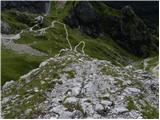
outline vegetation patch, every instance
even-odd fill
[[[110,67],[103,67],[101,70],[102,73],[106,75],[110,75],[116,77],[120,75],[116,72],[118,71],[116,71]]]
[[[68,111],[73,112],[75,110],[79,110],[83,115],[84,113],[82,106],[78,103],[72,104],[74,103],[63,103],[63,104],[67,109]]]
[[[117,86],[118,84],[121,88],[123,85],[123,81],[121,80],[117,80]]]
[[[148,103],[149,102],[145,102],[145,104],[146,105],[142,106],[143,111],[142,114],[144,119],[158,119],[159,117],[159,111]]]
[[[2,17],[1,19],[7,23],[8,23],[12,30],[11,32],[13,33],[17,33],[16,32],[28,27],[34,25],[34,18],[38,16],[38,14],[33,14],[25,12],[21,12],[14,10],[6,10],[2,12],[1,17]]]
[[[118,17],[120,17],[121,13],[120,11],[112,8],[101,2],[91,2],[91,3],[94,7],[97,12],[102,16],[107,16],[108,15]]]
[[[67,78],[70,79],[75,78],[76,72],[73,70],[69,71],[66,71],[67,75]]]
[[[15,80],[19,79],[19,77],[33,69],[38,67],[40,63],[46,59],[48,58],[46,57],[40,57],[29,55],[23,54],[19,54],[10,50],[4,49],[2,49],[1,52],[1,56],[2,60],[1,58],[2,66],[1,65],[2,69],[1,70],[2,74],[1,72],[2,77],[1,81],[2,85],[7,81],[11,80]]]
[[[61,72],[63,72],[62,68],[66,67],[66,65],[70,64],[69,60],[63,59],[65,60],[60,61],[54,60],[47,61],[49,62],[44,66],[40,67],[40,69],[36,69],[38,70],[31,73],[30,72],[29,79],[27,75],[20,79],[12,86],[6,91],[2,91],[3,98],[10,96],[17,96],[19,97],[15,98],[15,102],[13,99],[8,102],[7,104],[3,104],[2,110],[3,110],[5,114],[4,117],[7,118],[24,118],[23,114],[24,115],[25,114],[25,119],[26,118],[32,118],[34,114],[38,112],[38,111],[43,113],[42,108],[38,108],[39,104],[43,104],[43,102],[45,99],[45,92],[49,91],[53,89],[56,83],[61,84],[63,84],[62,81],[59,81]],[[77,110],[81,110],[81,108],[78,104],[74,106],[73,107]],[[73,71],[72,71],[68,73],[71,75],[69,76],[73,77]],[[26,110],[30,111],[29,113],[24,113],[27,111]],[[66,64],[64,64],[62,63],[66,62]],[[21,86],[19,87],[16,86]],[[9,105],[9,110],[8,108]]]
[[[129,111],[134,110],[138,109],[137,108],[132,98],[132,96],[131,98],[130,96],[126,98],[127,102],[127,108]]]

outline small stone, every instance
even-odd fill
[[[103,110],[105,108],[101,105],[103,104],[96,104],[95,109],[96,111]]]
[[[136,88],[133,88],[127,87],[124,91],[129,94],[131,94],[134,93],[132,94],[136,93],[140,93],[140,90]]]
[[[157,89],[156,85],[152,84],[151,85],[150,87],[152,91],[156,91]]]
[[[100,110],[96,110],[98,111],[96,112],[102,116],[107,116],[108,112],[109,114],[109,109],[107,108]]]
[[[64,102],[64,103],[68,103],[75,104],[79,101],[78,100],[76,97],[71,97],[67,98]]]
[[[10,96],[8,97],[4,97],[2,100],[1,104],[5,104],[10,101],[11,97]]]
[[[74,87],[72,90],[72,95],[75,96],[79,95],[81,89],[78,87]]]
[[[32,113],[32,109],[27,109],[25,112],[26,115],[30,113],[31,111]]]
[[[40,81],[40,82],[42,85],[45,84],[45,81]]]
[[[12,81],[5,82],[5,83],[2,88],[5,89],[12,85],[15,81],[11,80]]]
[[[113,113],[117,113],[117,114],[121,113],[128,112],[128,109],[126,107],[120,106],[118,107],[117,107],[113,109]]]
[[[107,92],[104,96],[105,98],[109,98],[110,94],[108,93]]]
[[[49,78],[45,78],[45,80],[49,80]]]
[[[103,100],[102,99],[101,103],[106,106],[111,106],[112,104],[112,102],[111,101]]]
[[[45,61],[41,63],[39,67],[42,67],[48,64],[48,61]]]
[[[36,92],[38,92],[39,91],[37,87],[35,87],[34,90]]]
[[[140,115],[138,111],[133,110],[129,112],[130,116],[134,119],[136,119],[140,117]]]
[[[129,80],[125,81],[124,80],[123,85],[130,85],[132,82]]]

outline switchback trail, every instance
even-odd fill
[[[25,31],[28,30],[30,32],[38,33],[38,31],[40,35],[41,35],[45,34],[47,29],[51,28],[55,28],[55,23],[57,23],[63,25],[63,26],[65,30],[66,37],[65,37],[67,42],[69,46],[69,48],[72,52],[73,49],[70,41],[68,37],[68,32],[67,28],[65,24],[56,20],[53,20],[51,23],[51,25],[47,27],[36,30],[32,30],[34,29],[34,27],[38,26],[38,23],[33,26],[28,28],[24,30],[21,30],[21,32],[15,35],[11,34],[12,35],[2,35],[1,38],[2,42],[2,46],[4,46],[4,48],[10,49],[19,53],[25,53],[37,56],[45,56],[48,54],[39,51],[35,49],[34,50],[31,46],[24,44],[18,44],[13,41],[16,40],[17,40],[21,38],[21,34]],[[77,52],[77,49],[82,43],[83,45],[81,50],[83,54],[85,54],[84,50],[85,46],[85,42],[84,41],[80,41],[74,48],[74,51]],[[61,52],[65,50],[66,49],[67,49],[66,47],[65,49],[61,49],[59,53],[55,56],[59,56]]]

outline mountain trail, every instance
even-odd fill
[[[112,64],[110,61],[93,59],[86,55],[78,52],[72,51],[69,49],[63,49],[63,52],[59,56],[51,58],[41,63],[38,68],[31,71],[28,74],[21,76],[19,80],[17,81],[6,82],[2,88],[2,117],[5,118],[11,117],[12,118],[39,118],[43,119],[58,118],[64,119],[83,118],[94,118],[98,119],[121,118],[135,119],[140,118],[146,118],[146,108],[150,108],[150,112],[154,111],[156,115],[158,112],[158,79],[142,70],[137,70],[132,67],[119,67]]]
[[[57,23],[63,25],[64,29],[65,29],[66,39],[67,42],[71,51],[73,50],[72,46],[68,37],[68,32],[67,28],[65,24],[56,20],[53,20],[51,23],[51,25],[47,27],[36,30],[32,30],[40,24],[38,23],[37,22],[34,26],[24,29],[25,30],[21,30],[21,32],[15,35],[11,34],[12,35],[2,35],[1,40],[2,40],[2,44],[5,48],[10,49],[19,53],[25,53],[37,56],[45,56],[48,54],[39,51],[35,49],[34,49],[28,45],[24,44],[18,44],[13,41],[16,40],[17,40],[21,38],[21,34],[25,31],[27,30],[27,31],[36,33],[40,32],[40,36],[41,35],[45,34],[47,29],[51,28],[55,28],[55,23]],[[85,53],[84,51],[85,43],[84,41],[81,41],[75,46],[74,51],[77,52],[77,48],[82,44],[83,44],[82,49],[83,50],[81,50],[84,55]],[[63,50],[64,49],[60,50],[59,54],[58,55],[63,51]],[[43,22],[43,18],[42,21],[40,22]]]

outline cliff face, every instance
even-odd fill
[[[49,3],[50,5],[49,1],[29,1],[31,2],[23,1],[2,1],[1,4],[1,9],[2,11],[7,10],[14,9],[20,11],[28,11],[28,12],[41,14],[42,12],[42,14],[47,13],[49,8]]]
[[[136,14],[132,8],[133,7],[127,6],[124,7],[120,10],[116,10],[100,2],[80,2],[76,4],[76,5],[71,11],[69,15],[64,19],[64,22],[73,28],[80,28],[81,31],[93,37],[97,37],[103,35],[110,35],[119,45],[127,50],[133,54],[140,57],[147,57],[149,56],[149,52],[153,49],[158,52],[158,47],[157,43],[152,41],[157,41],[153,36],[153,32],[148,29],[150,29],[140,17]]]
[[[104,3],[109,6],[116,9],[120,9],[119,10],[128,5],[130,5],[138,16],[144,20],[145,24],[151,28],[155,28],[158,27],[159,21],[159,16],[158,18],[159,10],[159,2],[157,1],[138,1],[140,2],[130,1],[121,2],[115,1],[105,1]]]

